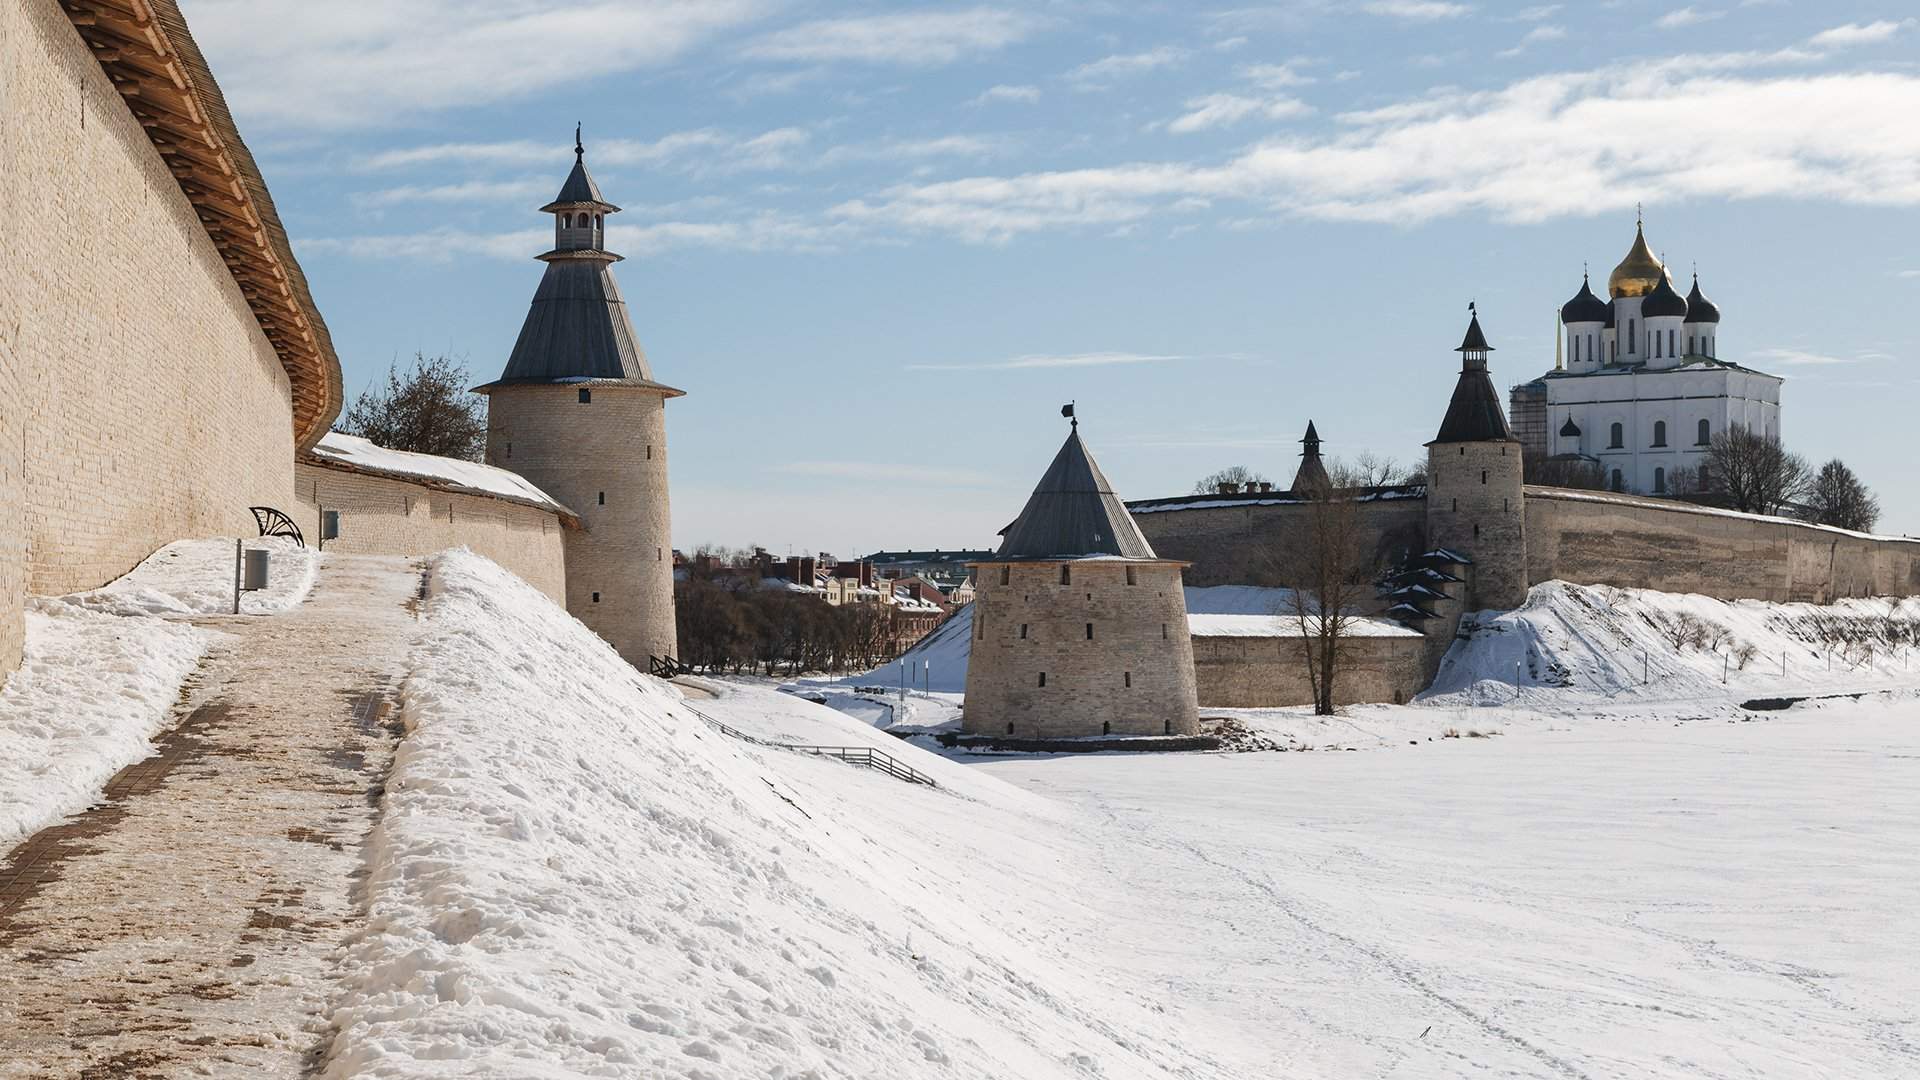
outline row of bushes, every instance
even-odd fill
[[[831,605],[816,596],[743,584],[737,586],[693,579],[676,584],[676,625],[680,660],[703,672],[740,674],[751,670],[769,675],[808,672],[842,673],[868,670],[895,657],[899,647],[892,609],[877,604]]]

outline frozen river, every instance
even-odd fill
[[[1312,1077],[1920,1077],[1920,707],[1910,702],[1796,710],[1749,723],[1601,723],[1486,740],[1442,740],[1367,752],[1004,759],[976,764],[1001,779],[1074,805],[1104,880],[1089,881],[1084,899],[1094,912],[1074,950],[1122,982],[1159,986],[1171,1025],[1249,1075]]]

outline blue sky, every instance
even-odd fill
[[[1476,4],[1446,0],[1314,0],[1212,7],[1195,3],[821,4],[776,0],[662,0],[652,3],[184,0],[182,6],[265,173],[355,390],[416,349],[461,356],[479,381],[503,365],[538,279],[550,222],[536,211],[564,179],[576,119],[602,192],[627,209],[608,225],[621,283],[658,378],[690,392],[669,405],[675,545],[761,543],[775,550],[993,546],[1064,436],[1057,405],[1077,399],[1086,437],[1123,497],[1178,495],[1215,468],[1242,463],[1286,482],[1310,417],[1334,453],[1417,457],[1445,408],[1468,300],[1478,301],[1503,387],[1551,367],[1554,311],[1577,290],[1583,262],[1602,280],[1631,242],[1635,203],[1645,203],[1649,241],[1681,275],[1694,264],[1722,312],[1721,355],[1784,375],[1783,428],[1790,445],[1813,459],[1846,458],[1884,498],[1883,529],[1920,533],[1920,482],[1912,467],[1920,267],[1920,30],[1908,1]]]

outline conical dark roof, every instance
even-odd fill
[[[1561,316],[1563,322],[1569,324],[1587,322],[1606,322],[1612,306],[1592,292],[1589,281],[1583,274],[1583,282],[1580,292],[1563,306]]]
[[[1309,420],[1305,434],[1301,442],[1308,447],[1308,453],[1317,453],[1317,448],[1322,441],[1318,435],[1313,421]]]
[[[1690,292],[1686,298],[1688,308],[1687,323],[1719,323],[1720,313],[1716,305],[1704,296],[1700,288],[1698,278],[1696,273]]]
[[[543,213],[570,206],[587,204],[597,206],[605,212],[616,212],[620,209],[603,198],[595,182],[586,168],[582,159],[577,159],[559,193],[551,203],[541,208]]]
[[[1470,325],[1464,337],[1461,345],[1453,351],[1460,352],[1484,352],[1493,351],[1493,347],[1489,345],[1479,324],[1476,311],[1471,317]]]
[[[1480,441],[1515,441],[1501,407],[1499,398],[1486,368],[1484,352],[1491,351],[1475,313],[1462,344],[1456,351],[1463,353],[1463,366],[1442,425],[1434,441],[1441,443]]]
[[[520,333],[499,382],[554,381],[577,378],[612,379],[651,382],[652,377],[609,263],[598,259],[557,259],[549,262]]]
[[[1003,533],[1003,541],[993,561],[1056,560],[1101,556],[1140,559],[1158,558],[1113,490],[1079,436],[1076,424],[1017,518]]]
[[[1301,441],[1304,447],[1302,459],[1289,490],[1299,493],[1314,489],[1325,489],[1331,487],[1331,479],[1326,469],[1320,453],[1321,440],[1313,423],[1310,419],[1305,435]]]
[[[1686,316],[1688,312],[1688,303],[1674,288],[1670,279],[1663,275],[1652,291],[1648,293],[1642,303],[1641,313],[1644,318]]]

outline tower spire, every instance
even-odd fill
[[[582,126],[580,122],[577,122],[575,143],[576,163],[583,163],[584,151],[581,134]]]

